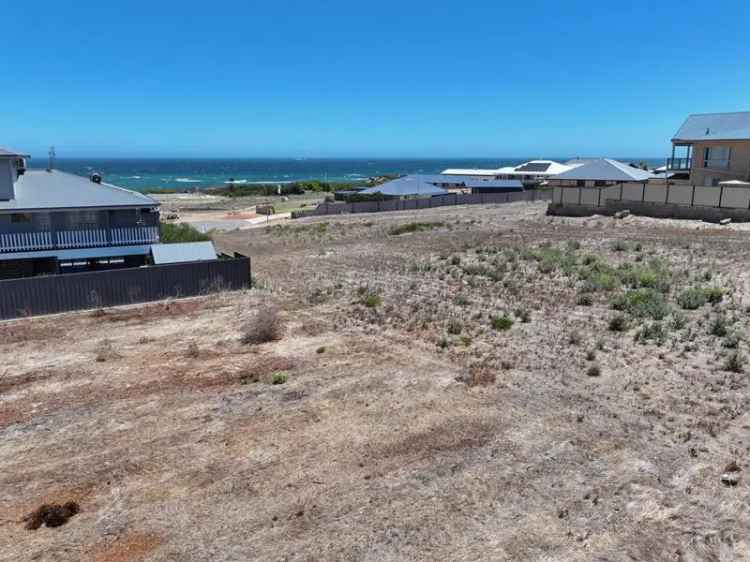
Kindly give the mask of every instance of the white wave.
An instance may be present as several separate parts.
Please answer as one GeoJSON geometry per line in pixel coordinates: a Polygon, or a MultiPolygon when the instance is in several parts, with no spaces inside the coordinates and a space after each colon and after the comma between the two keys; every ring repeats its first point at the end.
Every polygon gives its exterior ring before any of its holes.
{"type": "MultiPolygon", "coordinates": [[[[173,181],[180,183],[199,183],[202,181],[188,178],[177,178],[173,181]]],[[[170,180],[166,180],[164,181],[168,181],[170,180]]]]}
{"type": "Polygon", "coordinates": [[[233,181],[229,180],[223,182],[226,184],[247,184],[249,180],[245,179],[240,179],[242,180],[235,180],[233,181]]]}
{"type": "Polygon", "coordinates": [[[142,176],[136,175],[132,176],[127,177],[127,179],[142,179],[142,176]]]}

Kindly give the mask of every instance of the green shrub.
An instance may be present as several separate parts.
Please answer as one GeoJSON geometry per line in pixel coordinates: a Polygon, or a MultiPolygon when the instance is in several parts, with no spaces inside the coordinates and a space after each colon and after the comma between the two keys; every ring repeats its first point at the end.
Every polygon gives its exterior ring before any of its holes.
{"type": "Polygon", "coordinates": [[[501,331],[509,330],[513,326],[513,321],[510,317],[506,315],[496,316],[492,318],[491,323],[493,329],[501,331]]]}
{"type": "Polygon", "coordinates": [[[705,289],[704,290],[707,301],[712,304],[718,304],[723,300],[724,292],[720,287],[713,286],[705,289]]]}
{"type": "Polygon", "coordinates": [[[621,314],[617,314],[610,319],[608,327],[610,331],[617,332],[625,332],[628,327],[628,322],[626,317],[621,314]]]}
{"type": "Polygon", "coordinates": [[[684,314],[679,311],[673,311],[670,321],[670,328],[674,330],[682,330],[687,324],[687,319],[684,314]]]}
{"type": "Polygon", "coordinates": [[[586,360],[589,361],[594,361],[596,358],[596,352],[593,350],[589,350],[586,355],[586,360]]]}
{"type": "Polygon", "coordinates": [[[662,320],[669,315],[671,310],[662,293],[652,288],[641,288],[628,291],[624,294],[614,299],[611,304],[612,308],[629,314],[639,318],[650,318],[654,320],[662,320]]]}
{"type": "Polygon", "coordinates": [[[692,287],[682,291],[677,297],[677,302],[680,307],[686,310],[696,310],[706,304],[707,298],[705,291],[699,287],[692,287]]]}
{"type": "Polygon", "coordinates": [[[533,249],[530,252],[531,257],[537,261],[539,271],[543,273],[550,273],[558,269],[567,274],[572,273],[575,268],[577,261],[576,255],[569,251],[565,252],[559,248],[548,246],[544,246],[539,248],[533,249]]]}
{"type": "Polygon", "coordinates": [[[316,351],[317,354],[321,354],[325,353],[326,349],[325,345],[320,347],[316,349],[316,351]]]}
{"type": "Polygon", "coordinates": [[[436,344],[438,348],[443,349],[447,349],[449,346],[449,341],[445,336],[441,336],[437,341],[436,344]]]}
{"type": "Polygon", "coordinates": [[[728,333],[728,329],[729,325],[726,319],[723,315],[718,315],[711,323],[709,329],[710,334],[717,337],[725,337],[728,333]]]}
{"type": "Polygon", "coordinates": [[[657,259],[652,259],[647,264],[639,263],[631,263],[622,265],[618,270],[622,282],[632,288],[650,288],[658,290],[662,292],[668,292],[670,287],[672,274],[662,261],[657,259]]]}
{"type": "Polygon", "coordinates": [[[280,371],[273,373],[272,378],[272,385],[278,385],[285,384],[288,380],[289,376],[287,372],[280,371]]]}
{"type": "Polygon", "coordinates": [[[660,322],[653,322],[642,327],[636,334],[635,338],[638,343],[645,343],[653,342],[658,345],[662,345],[666,342],[667,332],[660,322]]]}
{"type": "Polygon", "coordinates": [[[160,239],[162,243],[173,243],[192,242],[207,241],[211,240],[210,236],[199,231],[188,223],[161,223],[161,230],[160,239]]]}
{"type": "Polygon", "coordinates": [[[601,368],[597,365],[592,365],[586,370],[586,375],[590,377],[597,377],[601,376],[601,368]]]}
{"type": "Polygon", "coordinates": [[[568,341],[569,345],[580,345],[582,341],[582,337],[579,331],[574,331],[569,334],[568,341]]]}
{"type": "Polygon", "coordinates": [[[382,299],[379,293],[373,292],[369,292],[365,298],[364,297],[363,303],[366,307],[371,308],[377,308],[382,303],[382,299]]]}
{"type": "Polygon", "coordinates": [[[584,260],[584,265],[579,269],[578,276],[583,282],[588,291],[596,291],[598,290],[611,291],[620,286],[620,279],[616,269],[607,264],[602,262],[594,256],[587,256],[584,260]]]}

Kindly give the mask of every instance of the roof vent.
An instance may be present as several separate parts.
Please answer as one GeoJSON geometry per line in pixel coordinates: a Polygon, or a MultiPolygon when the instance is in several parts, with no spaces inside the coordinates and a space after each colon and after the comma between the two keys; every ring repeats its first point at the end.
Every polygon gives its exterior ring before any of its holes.
{"type": "Polygon", "coordinates": [[[93,183],[100,184],[102,183],[102,178],[101,174],[95,172],[91,174],[90,179],[93,183]]]}
{"type": "Polygon", "coordinates": [[[711,129],[707,128],[706,129],[705,135],[708,136],[710,134],[710,130],[711,129]]]}

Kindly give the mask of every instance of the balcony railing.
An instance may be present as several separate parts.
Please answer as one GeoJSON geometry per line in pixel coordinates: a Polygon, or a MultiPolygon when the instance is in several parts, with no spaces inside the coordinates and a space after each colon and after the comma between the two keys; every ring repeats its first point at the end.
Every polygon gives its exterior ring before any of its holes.
{"type": "Polygon", "coordinates": [[[0,235],[0,253],[64,249],[70,249],[158,243],[159,239],[159,228],[155,226],[140,226],[134,227],[103,229],[77,230],[50,232],[6,233],[0,235]]]}
{"type": "Polygon", "coordinates": [[[692,164],[692,158],[667,158],[667,170],[674,172],[689,172],[691,168],[692,164]]]}

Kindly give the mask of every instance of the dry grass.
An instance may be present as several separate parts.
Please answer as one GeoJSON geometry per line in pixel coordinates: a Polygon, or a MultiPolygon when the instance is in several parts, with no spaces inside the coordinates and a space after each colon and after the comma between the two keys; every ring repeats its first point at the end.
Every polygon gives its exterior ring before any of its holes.
{"type": "Polygon", "coordinates": [[[284,331],[284,323],[280,316],[278,309],[274,306],[264,305],[257,309],[249,320],[242,326],[242,342],[249,345],[266,343],[278,340],[282,338],[284,331]]]}
{"type": "Polygon", "coordinates": [[[330,218],[314,239],[290,229],[229,233],[217,239],[223,250],[249,253],[265,290],[1,324],[0,419],[0,559],[114,562],[158,561],[313,560],[381,561],[410,560],[673,560],[750,560],[747,467],[748,375],[728,368],[749,351],[743,337],[727,348],[710,327],[721,317],[730,334],[747,332],[750,280],[745,237],[729,230],[677,229],[635,219],[548,219],[538,204],[330,218]],[[23,517],[45,504],[62,506],[75,500],[81,511],[60,527],[25,530],[23,517]],[[699,308],[681,310],[677,298],[689,287],[720,287],[699,308]],[[391,237],[390,230],[416,221],[445,224],[440,228],[391,237]],[[611,310],[614,299],[645,286],[660,293],[643,292],[621,312],[611,310]],[[671,308],[663,320],[637,316],[657,301],[671,308]],[[105,341],[117,357],[94,361],[105,341]],[[615,313],[626,319],[620,332],[607,329],[615,313]],[[507,329],[494,329],[496,318],[512,320],[507,329]],[[366,306],[368,293],[380,296],[378,306],[366,306]],[[670,273],[648,266],[655,259],[670,273]]]}

